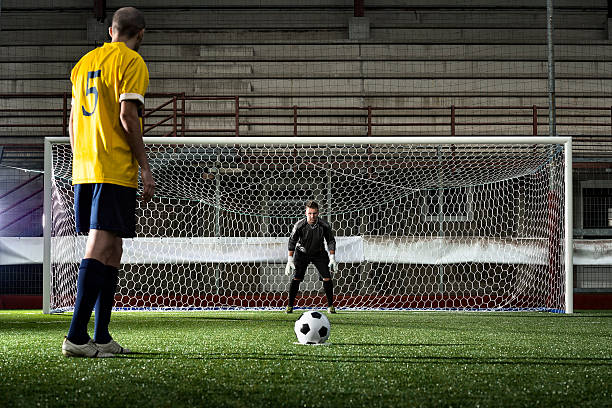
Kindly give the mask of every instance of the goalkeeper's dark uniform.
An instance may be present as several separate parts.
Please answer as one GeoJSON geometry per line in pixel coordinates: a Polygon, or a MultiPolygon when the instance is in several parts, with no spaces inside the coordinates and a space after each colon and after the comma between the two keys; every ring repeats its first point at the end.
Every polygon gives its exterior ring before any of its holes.
{"type": "Polygon", "coordinates": [[[329,223],[319,218],[314,225],[310,225],[306,219],[302,219],[295,224],[289,237],[288,248],[289,251],[294,251],[294,260],[296,268],[294,278],[302,280],[308,265],[312,262],[315,266],[321,278],[332,278],[328,266],[329,261],[329,257],[324,245],[325,240],[329,251],[335,251],[336,245],[335,239],[329,223]]]}

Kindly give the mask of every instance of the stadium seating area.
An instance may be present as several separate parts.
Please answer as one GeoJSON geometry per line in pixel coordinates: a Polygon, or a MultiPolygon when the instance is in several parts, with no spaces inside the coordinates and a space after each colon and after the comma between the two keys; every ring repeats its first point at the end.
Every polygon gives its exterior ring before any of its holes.
{"type": "MultiPolygon", "coordinates": [[[[210,117],[210,113],[235,114],[235,97],[240,98],[240,135],[294,135],[292,107],[331,108],[300,113],[299,135],[367,135],[367,107],[394,109],[373,114],[381,125],[374,125],[373,134],[451,135],[451,106],[457,107],[454,134],[533,134],[533,105],[537,106],[538,135],[548,135],[546,16],[545,2],[514,2],[511,9],[502,1],[485,1],[459,7],[452,1],[412,2],[410,9],[396,1],[379,1],[374,8],[367,5],[364,22],[353,16],[353,1],[262,2],[255,6],[246,1],[219,2],[206,7],[195,1],[173,2],[172,7],[161,1],[134,2],[146,12],[148,23],[146,39],[141,51],[151,71],[150,94],[231,97],[220,101],[187,101],[187,130],[235,130],[235,118],[221,115],[210,117]],[[351,39],[351,31],[361,24],[370,29],[366,39],[351,39]],[[309,122],[322,123],[318,126],[301,125],[309,122]],[[263,110],[256,107],[284,107],[263,110]]],[[[77,58],[105,39],[105,25],[119,2],[106,1],[107,13],[97,21],[92,7],[84,7],[80,1],[3,2],[0,53],[2,94],[29,94],[28,98],[2,98],[2,108],[22,111],[3,114],[0,131],[25,143],[40,141],[41,136],[63,134],[64,93],[70,93],[69,72],[77,58]],[[52,112],[30,112],[37,109],[58,109],[52,112]],[[31,125],[27,127],[3,127],[13,124],[31,125]]],[[[576,135],[609,134],[611,101],[608,29],[606,1],[564,1],[555,10],[556,103],[559,108],[558,133],[576,135]],[[606,110],[586,110],[577,108],[589,107],[606,110]]],[[[150,98],[149,110],[171,98],[150,98]]]]}

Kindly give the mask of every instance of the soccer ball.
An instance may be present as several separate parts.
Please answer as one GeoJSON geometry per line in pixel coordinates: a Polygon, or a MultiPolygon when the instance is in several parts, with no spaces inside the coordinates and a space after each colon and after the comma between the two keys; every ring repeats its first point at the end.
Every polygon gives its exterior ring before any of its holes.
{"type": "Polygon", "coordinates": [[[331,327],[328,318],[320,312],[316,311],[308,311],[300,316],[300,318],[295,322],[294,329],[298,342],[302,344],[322,344],[329,338],[331,327]]]}

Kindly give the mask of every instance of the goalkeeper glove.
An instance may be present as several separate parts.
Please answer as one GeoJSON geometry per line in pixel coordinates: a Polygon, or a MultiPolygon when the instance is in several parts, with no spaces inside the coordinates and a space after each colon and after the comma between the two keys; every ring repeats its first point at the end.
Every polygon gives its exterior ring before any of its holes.
{"type": "Polygon", "coordinates": [[[287,275],[291,275],[296,268],[292,256],[290,256],[289,255],[288,260],[285,270],[285,274],[287,275]]]}
{"type": "Polygon", "coordinates": [[[329,268],[331,272],[336,272],[338,269],[338,265],[335,259],[335,254],[330,254],[330,261],[328,265],[329,268]]]}

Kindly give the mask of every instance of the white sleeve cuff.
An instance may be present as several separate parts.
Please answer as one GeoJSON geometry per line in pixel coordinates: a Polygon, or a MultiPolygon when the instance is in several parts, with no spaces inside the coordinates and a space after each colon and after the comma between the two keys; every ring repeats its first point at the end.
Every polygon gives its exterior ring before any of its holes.
{"type": "Polygon", "coordinates": [[[121,102],[125,100],[138,100],[143,105],[145,101],[144,96],[141,95],[136,93],[126,93],[120,95],[119,100],[121,102]]]}

